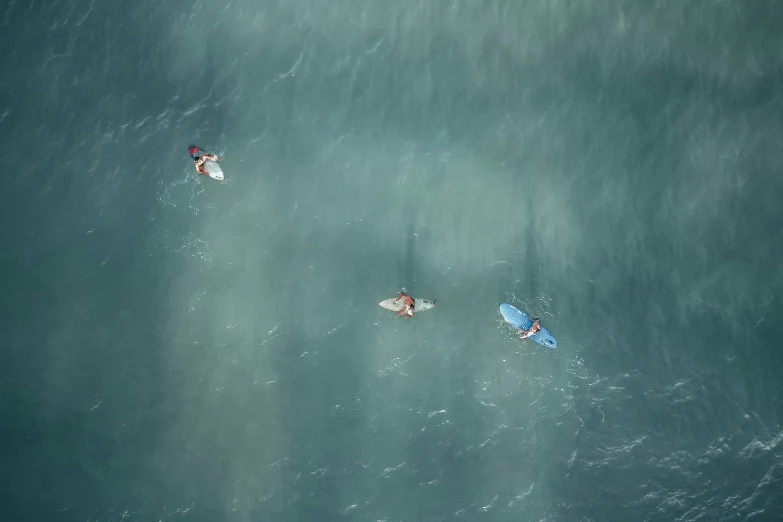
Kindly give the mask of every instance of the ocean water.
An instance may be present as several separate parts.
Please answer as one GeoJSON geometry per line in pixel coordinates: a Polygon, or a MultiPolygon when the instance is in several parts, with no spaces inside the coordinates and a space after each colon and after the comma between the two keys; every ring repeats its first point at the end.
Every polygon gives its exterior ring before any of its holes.
{"type": "Polygon", "coordinates": [[[707,1],[698,3],[502,1],[399,2],[349,1],[9,1],[0,10],[0,115],[5,173],[0,199],[0,484],[2,521],[729,521],[783,520],[783,445],[781,287],[783,192],[783,4],[707,1]],[[503,301],[538,315],[560,343],[554,351],[520,340],[497,313],[503,301]],[[405,322],[376,305],[403,287],[438,306],[405,322]],[[186,150],[191,143],[221,155],[226,183],[197,176],[186,150]]]}

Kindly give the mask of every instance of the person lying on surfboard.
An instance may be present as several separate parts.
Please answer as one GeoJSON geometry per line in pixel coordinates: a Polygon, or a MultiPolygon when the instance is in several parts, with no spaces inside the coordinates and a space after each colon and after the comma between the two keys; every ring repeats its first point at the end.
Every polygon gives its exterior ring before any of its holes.
{"type": "Polygon", "coordinates": [[[521,327],[517,332],[522,334],[521,339],[523,340],[530,336],[538,334],[540,332],[541,328],[539,319],[535,319],[529,330],[525,330],[521,327]]]}
{"type": "Polygon", "coordinates": [[[395,305],[401,299],[405,299],[405,303],[403,309],[399,311],[396,315],[399,316],[404,315],[405,318],[409,318],[413,317],[414,313],[415,303],[414,299],[407,295],[405,292],[401,291],[398,297],[395,301],[395,305]]]}
{"type": "Polygon", "coordinates": [[[207,154],[197,147],[193,146],[189,150],[191,155],[194,160],[194,165],[196,170],[198,174],[205,175],[209,175],[204,166],[205,162],[209,160],[217,162],[220,161],[216,155],[212,154],[207,154]]]}

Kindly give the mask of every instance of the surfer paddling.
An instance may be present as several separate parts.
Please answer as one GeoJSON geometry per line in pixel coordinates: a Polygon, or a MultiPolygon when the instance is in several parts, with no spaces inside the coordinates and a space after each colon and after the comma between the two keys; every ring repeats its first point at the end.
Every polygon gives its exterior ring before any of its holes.
{"type": "Polygon", "coordinates": [[[194,161],[194,165],[196,170],[198,174],[205,175],[209,175],[205,168],[205,162],[208,161],[220,162],[219,158],[213,154],[207,154],[197,147],[191,146],[189,151],[194,161]]]}
{"type": "Polygon", "coordinates": [[[404,298],[404,305],[402,309],[395,315],[402,316],[406,318],[410,318],[414,316],[415,303],[414,299],[407,295],[405,292],[401,291],[398,297],[395,301],[395,304],[404,298]]]}
{"type": "Polygon", "coordinates": [[[530,336],[538,334],[541,330],[539,319],[535,319],[529,330],[521,328],[517,332],[521,334],[520,339],[524,340],[530,336]]]}

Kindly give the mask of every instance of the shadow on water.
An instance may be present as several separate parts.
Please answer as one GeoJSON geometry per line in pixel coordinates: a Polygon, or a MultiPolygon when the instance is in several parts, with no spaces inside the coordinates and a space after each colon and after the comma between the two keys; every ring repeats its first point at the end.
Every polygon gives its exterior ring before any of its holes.
{"type": "Polygon", "coordinates": [[[340,510],[350,503],[346,495],[356,494],[346,484],[357,459],[367,427],[359,407],[366,398],[364,388],[359,380],[366,364],[361,352],[354,349],[361,344],[354,328],[344,328],[327,337],[312,338],[295,331],[287,332],[284,342],[275,348],[271,360],[271,364],[277,376],[277,385],[282,388],[277,401],[277,424],[285,437],[289,450],[284,462],[279,465],[279,487],[269,501],[254,508],[253,515],[265,518],[300,520],[334,520],[340,518],[340,510]]]}
{"type": "MultiPolygon", "coordinates": [[[[736,410],[745,408],[741,398],[757,389],[756,378],[737,380],[736,375],[755,365],[754,376],[762,375],[767,368],[742,354],[740,367],[731,364],[738,349],[757,336],[756,330],[734,340],[722,306],[733,306],[733,296],[724,295],[709,305],[689,302],[686,288],[703,264],[698,252],[707,244],[711,255],[708,265],[717,271],[727,264],[742,277],[756,272],[756,262],[743,257],[742,251],[725,239],[731,230],[729,219],[737,220],[750,231],[764,221],[749,218],[757,208],[746,195],[731,197],[745,209],[725,221],[716,218],[713,227],[696,237],[682,237],[673,230],[684,225],[674,220],[682,209],[671,209],[666,192],[680,187],[675,179],[661,178],[661,173],[690,173],[693,152],[681,140],[683,129],[712,125],[712,109],[720,106],[719,114],[748,113],[757,101],[745,98],[730,85],[712,84],[712,79],[662,66],[646,75],[628,77],[623,70],[608,75],[584,65],[571,72],[580,92],[573,95],[588,98],[598,91],[608,95],[601,107],[610,120],[624,118],[624,107],[633,107],[634,119],[648,131],[626,139],[624,165],[633,181],[633,189],[617,202],[629,210],[627,219],[602,222],[615,235],[605,238],[596,230],[596,242],[604,252],[585,252],[585,257],[607,265],[606,276],[587,285],[582,305],[596,312],[608,334],[589,344],[591,350],[585,366],[592,378],[571,377],[574,411],[579,421],[576,433],[562,436],[559,444],[574,450],[572,460],[565,455],[551,464],[562,479],[550,484],[559,498],[585,499],[564,509],[574,517],[643,518],[655,509],[663,510],[660,520],[682,518],[695,511],[708,518],[724,517],[727,507],[717,505],[715,499],[745,498],[735,506],[743,517],[763,513],[771,493],[755,489],[766,471],[761,459],[753,464],[765,469],[749,473],[741,481],[730,480],[695,488],[684,470],[699,469],[698,474],[718,476],[738,464],[727,454],[739,454],[755,438],[736,410]],[[683,125],[679,120],[660,118],[662,107],[692,106],[705,106],[705,116],[683,125]],[[689,504],[670,502],[687,491],[689,504]],[[638,491],[639,483],[649,484],[648,497],[638,491]],[[638,241],[636,252],[629,247],[626,236],[638,241]],[[712,452],[715,440],[721,441],[722,451],[712,452]],[[645,230],[637,236],[635,227],[645,230]],[[676,450],[669,445],[677,439],[676,450]]],[[[617,142],[617,137],[609,128],[594,128],[598,141],[617,142]]],[[[584,179],[583,198],[592,194],[591,179],[584,179]]],[[[585,317],[572,319],[573,330],[585,317]]],[[[759,116],[758,134],[766,133],[759,116]]],[[[747,289],[764,288],[763,280],[747,289]]],[[[761,78],[752,91],[768,82],[761,78]]],[[[753,139],[748,139],[747,149],[754,149],[753,139]]],[[[732,277],[720,278],[727,287],[732,277]]],[[[753,166],[739,166],[758,173],[753,166]]],[[[609,215],[598,211],[593,218],[609,215]]]]}
{"type": "Polygon", "coordinates": [[[124,481],[151,479],[141,460],[127,457],[143,455],[163,433],[170,420],[170,407],[177,402],[178,379],[167,372],[158,359],[167,339],[159,320],[164,311],[156,304],[165,302],[166,280],[173,275],[152,268],[174,264],[161,253],[142,259],[134,254],[143,246],[127,238],[113,250],[116,260],[92,271],[78,268],[95,266],[94,256],[112,240],[97,234],[82,242],[63,243],[22,266],[7,258],[2,263],[4,273],[16,282],[3,289],[3,308],[13,310],[14,325],[7,333],[14,351],[2,363],[0,410],[9,423],[2,436],[3,480],[16,500],[6,513],[11,519],[34,519],[29,514],[58,512],[67,506],[73,514],[100,511],[130,500],[140,506],[139,489],[119,491],[109,485],[119,476],[124,481]],[[124,281],[142,281],[130,287],[124,281]],[[25,274],[37,274],[33,281],[25,274]]]}
{"type": "MultiPolygon", "coordinates": [[[[538,250],[539,239],[537,236],[534,195],[532,191],[525,191],[527,217],[526,236],[520,240],[525,249],[525,264],[519,277],[527,282],[527,294],[530,299],[535,299],[537,304],[538,294],[538,267],[539,263],[538,250]]],[[[542,315],[542,310],[528,310],[533,318],[542,315]]],[[[535,304],[531,301],[530,305],[535,304]]]]}
{"type": "MultiPolygon", "coordinates": [[[[276,426],[284,440],[280,442],[277,486],[265,502],[256,504],[252,510],[253,517],[286,520],[350,520],[351,504],[378,496],[372,485],[377,472],[371,465],[374,460],[382,460],[385,448],[378,447],[375,414],[366,408],[378,398],[370,395],[371,358],[378,357],[368,349],[374,345],[374,331],[370,326],[379,312],[373,302],[355,307],[324,307],[321,299],[305,302],[292,296],[280,302],[283,316],[294,318],[315,317],[314,321],[292,324],[281,337],[282,341],[269,348],[270,364],[276,377],[276,426]],[[323,334],[313,334],[311,329],[322,323],[327,324],[323,334]]],[[[359,253],[353,248],[356,244],[371,245],[366,235],[349,230],[336,237],[320,239],[313,247],[324,252],[321,261],[326,277],[343,273],[336,267],[351,266],[347,279],[333,278],[327,293],[347,296],[358,294],[362,281],[370,281],[383,271],[394,273],[400,266],[400,249],[381,249],[363,248],[359,253]]],[[[292,267],[296,267],[302,252],[280,245],[292,267]]],[[[281,280],[280,296],[288,282],[281,280]]]]}
{"type": "Polygon", "coordinates": [[[450,422],[431,423],[426,416],[410,420],[410,432],[407,443],[408,465],[411,472],[408,477],[404,500],[394,505],[392,512],[394,517],[419,520],[442,516],[444,512],[457,513],[481,502],[482,494],[478,479],[482,474],[483,466],[481,454],[471,449],[482,443],[481,437],[485,428],[476,397],[479,391],[475,375],[472,351],[468,349],[460,349],[451,356],[441,372],[434,373],[427,385],[423,403],[447,407],[450,422]]]}
{"type": "Polygon", "coordinates": [[[169,149],[185,155],[184,146],[157,117],[165,112],[172,86],[159,71],[168,69],[160,54],[161,41],[148,35],[165,35],[168,31],[134,25],[136,4],[104,10],[98,3],[81,21],[79,30],[68,29],[88,11],[58,3],[49,14],[11,8],[6,15],[17,29],[19,42],[39,38],[41,25],[51,26],[49,43],[17,46],[23,62],[45,64],[20,74],[30,74],[16,85],[43,85],[50,95],[35,99],[39,107],[12,122],[23,140],[15,150],[21,156],[35,159],[24,164],[33,174],[19,178],[15,221],[29,228],[29,234],[5,240],[0,265],[8,282],[2,294],[3,323],[0,327],[12,351],[3,350],[0,384],[0,411],[8,424],[2,434],[0,479],[15,500],[5,507],[5,517],[14,520],[43,519],[59,512],[62,520],[108,517],[118,506],[153,512],[179,498],[179,485],[162,486],[162,477],[144,462],[171,424],[180,401],[181,376],[163,366],[168,334],[164,331],[168,285],[182,268],[182,258],[148,246],[156,231],[156,184],[143,181],[161,173],[139,156],[163,157],[169,149]],[[95,58],[93,38],[98,38],[113,59],[95,58]],[[67,32],[68,48],[48,48],[67,32]],[[47,54],[58,53],[58,59],[39,60],[47,54]],[[32,35],[24,32],[29,25],[39,28],[32,35]]]}
{"type": "Polygon", "coordinates": [[[401,286],[405,287],[411,292],[415,292],[416,274],[415,275],[416,263],[416,239],[415,228],[413,224],[409,224],[407,228],[405,255],[404,259],[401,259],[401,286]]]}

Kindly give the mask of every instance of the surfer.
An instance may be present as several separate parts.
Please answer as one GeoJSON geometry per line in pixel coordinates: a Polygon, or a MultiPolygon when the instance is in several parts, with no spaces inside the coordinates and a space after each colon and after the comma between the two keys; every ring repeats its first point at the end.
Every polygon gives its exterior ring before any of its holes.
{"type": "Polygon", "coordinates": [[[209,160],[216,162],[220,161],[218,157],[213,154],[209,154],[205,153],[200,149],[198,147],[192,146],[189,151],[194,161],[194,165],[196,170],[198,174],[209,175],[204,166],[205,162],[209,160]]]}
{"type": "Polygon", "coordinates": [[[536,318],[528,331],[521,328],[517,332],[521,334],[521,339],[523,340],[530,336],[538,334],[541,330],[540,322],[538,318],[536,318]]]}
{"type": "Polygon", "coordinates": [[[395,301],[395,304],[401,300],[399,299],[404,299],[405,301],[404,307],[397,313],[397,317],[402,315],[406,318],[410,318],[414,316],[415,303],[414,299],[407,295],[405,292],[401,291],[398,297],[395,301]]]}

